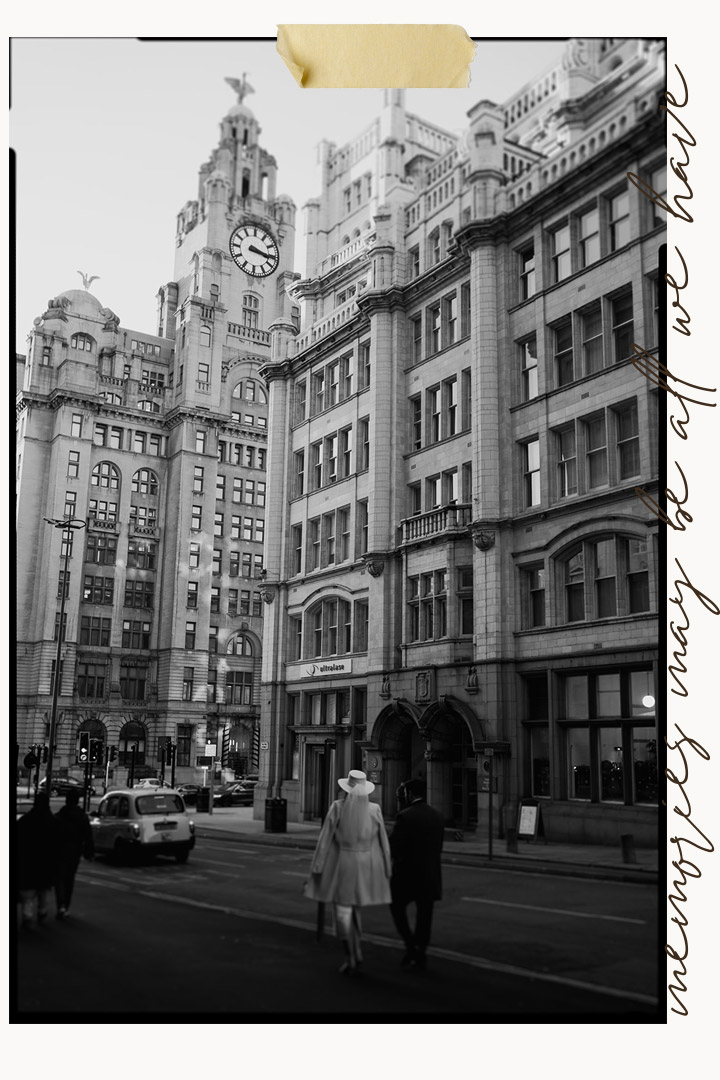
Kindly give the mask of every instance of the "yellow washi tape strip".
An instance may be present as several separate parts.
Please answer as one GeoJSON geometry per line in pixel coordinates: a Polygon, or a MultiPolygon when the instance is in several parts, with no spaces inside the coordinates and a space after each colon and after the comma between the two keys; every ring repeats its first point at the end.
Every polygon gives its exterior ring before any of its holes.
{"type": "Polygon", "coordinates": [[[309,25],[281,24],[278,28],[277,49],[298,84],[304,88],[373,88],[412,87],[463,88],[469,86],[470,64],[475,54],[475,45],[461,26],[448,24],[309,25]]]}

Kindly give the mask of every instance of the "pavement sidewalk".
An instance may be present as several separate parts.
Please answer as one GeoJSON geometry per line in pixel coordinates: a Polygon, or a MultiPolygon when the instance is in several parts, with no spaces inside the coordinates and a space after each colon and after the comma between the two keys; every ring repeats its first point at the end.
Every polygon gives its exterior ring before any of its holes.
{"type": "MultiPolygon", "coordinates": [[[[639,883],[654,884],[658,881],[658,849],[635,849],[635,863],[623,862],[623,853],[619,839],[616,847],[598,845],[517,840],[517,852],[509,851],[505,840],[494,839],[490,858],[488,839],[468,832],[458,841],[448,829],[443,849],[443,863],[462,865],[475,865],[550,874],[580,876],[639,883]]],[[[202,838],[314,850],[320,830],[320,824],[287,822],[286,832],[266,832],[264,820],[253,818],[253,807],[214,808],[211,814],[190,807],[196,826],[196,836],[202,838]]]]}

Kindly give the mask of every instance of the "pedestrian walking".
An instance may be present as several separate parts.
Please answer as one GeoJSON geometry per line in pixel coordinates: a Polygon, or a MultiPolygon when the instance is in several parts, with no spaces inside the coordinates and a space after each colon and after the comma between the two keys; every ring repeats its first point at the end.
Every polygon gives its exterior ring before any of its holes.
{"type": "Polygon", "coordinates": [[[368,799],[375,786],[362,771],[350,770],[348,777],[339,779],[338,783],[345,795],[332,803],[325,818],[311,865],[311,877],[305,888],[305,896],[321,903],[333,903],[337,935],[342,942],[346,959],[340,969],[342,974],[355,975],[363,961],[361,907],[390,903],[391,896],[389,880],[391,866],[389,845],[380,807],[368,799]]]}
{"type": "Polygon", "coordinates": [[[33,807],[18,819],[16,828],[17,844],[17,883],[21,904],[23,929],[31,929],[35,920],[41,924],[47,919],[50,894],[55,881],[57,865],[57,841],[56,823],[51,811],[47,794],[38,792],[35,797],[33,807]]]}
{"type": "Polygon", "coordinates": [[[392,861],[391,889],[392,893],[391,913],[396,927],[406,946],[406,951],[401,962],[404,967],[422,970],[426,967],[426,952],[430,939],[434,902],[441,898],[441,855],[444,833],[444,820],[441,814],[426,803],[426,783],[420,779],[411,779],[402,786],[404,790],[398,793],[398,805],[404,804],[404,808],[399,810],[390,838],[392,861]],[[408,918],[408,905],[414,902],[416,907],[415,928],[411,930],[408,918]]]}
{"type": "Polygon", "coordinates": [[[80,796],[77,791],[73,790],[67,792],[65,805],[55,815],[57,830],[57,870],[55,883],[56,915],[58,919],[68,918],[75,878],[81,857],[89,860],[93,858],[94,851],[92,831],[88,816],[79,804],[80,796]]]}

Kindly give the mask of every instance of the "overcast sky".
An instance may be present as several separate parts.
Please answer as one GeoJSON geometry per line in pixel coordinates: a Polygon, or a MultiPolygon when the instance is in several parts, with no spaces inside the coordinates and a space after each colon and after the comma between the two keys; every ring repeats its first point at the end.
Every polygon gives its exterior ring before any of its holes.
{"type": "MultiPolygon", "coordinates": [[[[172,279],[176,214],[187,200],[196,197],[198,167],[217,145],[220,120],[236,99],[224,78],[245,73],[255,92],[245,99],[262,127],[261,145],[276,157],[279,166],[278,191],[290,194],[298,207],[319,192],[315,147],[323,137],[342,144],[371,122],[382,105],[382,90],[304,90],[298,87],[276,51],[274,41],[140,42],[132,38],[76,39],[15,39],[12,50],[11,144],[17,153],[17,214],[16,349],[24,354],[27,335],[52,296],[83,285],[77,270],[99,277],[90,290],[131,329],[154,333],[156,326],[156,294],[159,287],[172,279]]],[[[407,108],[452,130],[464,130],[467,110],[482,97],[501,102],[562,54],[561,39],[542,41],[479,43],[468,90],[408,90],[407,108]]]]}

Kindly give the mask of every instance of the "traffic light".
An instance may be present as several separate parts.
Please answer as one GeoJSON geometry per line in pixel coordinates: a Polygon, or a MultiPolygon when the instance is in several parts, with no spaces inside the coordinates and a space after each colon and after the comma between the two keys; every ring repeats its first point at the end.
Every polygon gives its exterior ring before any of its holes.
{"type": "Polygon", "coordinates": [[[82,731],[79,736],[78,762],[85,765],[90,759],[90,734],[86,731],[82,731]]]}
{"type": "Polygon", "coordinates": [[[42,749],[42,763],[47,763],[49,754],[48,746],[44,745],[42,749]]]}
{"type": "Polygon", "coordinates": [[[117,754],[117,747],[112,745],[109,749],[109,761],[111,762],[115,761],[117,754]]]}
{"type": "Polygon", "coordinates": [[[102,754],[102,739],[90,738],[89,757],[90,762],[95,763],[100,762],[102,754]]]}

